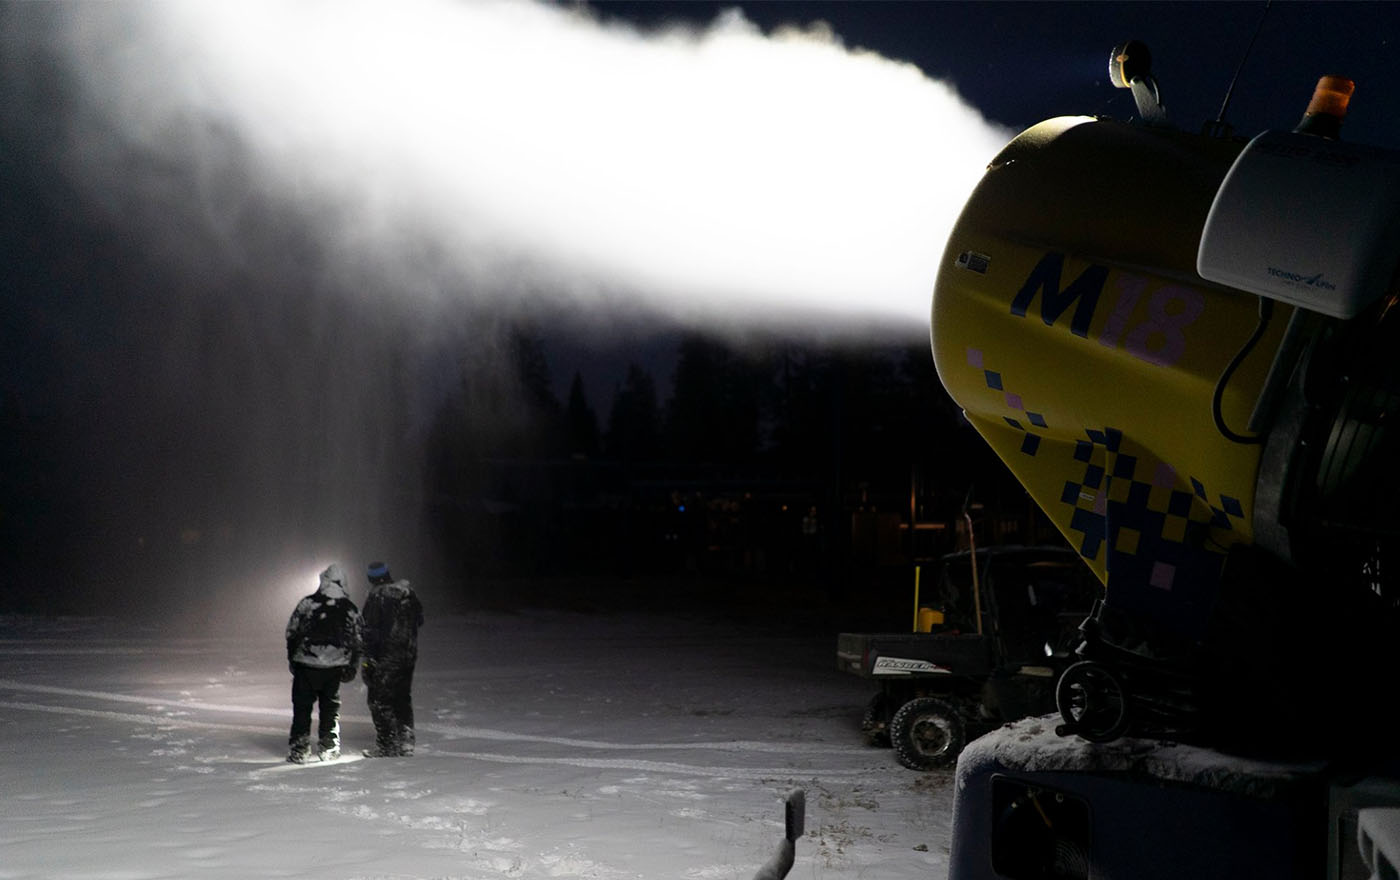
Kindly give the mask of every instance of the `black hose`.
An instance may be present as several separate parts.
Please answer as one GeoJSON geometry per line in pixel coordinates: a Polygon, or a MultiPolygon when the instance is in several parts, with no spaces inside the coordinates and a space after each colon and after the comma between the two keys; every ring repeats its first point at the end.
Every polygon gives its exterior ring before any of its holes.
{"type": "Polygon", "coordinates": [[[1264,438],[1263,434],[1250,436],[1236,433],[1226,425],[1222,412],[1222,403],[1224,391],[1232,375],[1256,346],[1268,328],[1273,314],[1273,301],[1266,297],[1260,297],[1258,310],[1259,320],[1253,333],[1223,371],[1215,386],[1212,403],[1212,414],[1217,430],[1227,439],[1238,444],[1263,444],[1264,438]]]}

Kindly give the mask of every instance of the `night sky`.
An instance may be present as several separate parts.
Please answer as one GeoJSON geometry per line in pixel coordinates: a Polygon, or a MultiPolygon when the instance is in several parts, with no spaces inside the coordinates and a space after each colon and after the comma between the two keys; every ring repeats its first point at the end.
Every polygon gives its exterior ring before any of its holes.
{"type": "MultiPolygon", "coordinates": [[[[989,119],[1017,130],[1056,115],[1134,116],[1131,95],[1111,87],[1106,75],[1110,49],[1129,38],[1144,41],[1152,51],[1153,69],[1173,124],[1191,131],[1217,116],[1234,73],[1245,60],[1225,119],[1243,136],[1296,123],[1320,75],[1344,75],[1358,82],[1345,134],[1350,139],[1388,146],[1400,139],[1400,123],[1389,110],[1400,16],[1389,4],[1283,2],[1265,3],[1199,2],[1060,3],[1056,2],[915,3],[738,3],[748,17],[768,29],[789,22],[827,21],[848,46],[869,48],[889,58],[910,61],[931,77],[948,81],[989,119]],[[1243,58],[1262,16],[1263,25],[1247,59],[1243,58]]],[[[591,3],[606,13],[653,26],[676,19],[702,22],[733,3],[591,3]]]]}
{"type": "MultiPolygon", "coordinates": [[[[221,106],[207,52],[141,26],[148,6],[122,2],[100,5],[7,3],[0,7],[0,426],[1,609],[81,610],[163,602],[192,592],[243,601],[247,583],[308,577],[325,558],[423,558],[421,447],[434,428],[433,414],[464,362],[493,364],[508,357],[510,331],[524,319],[541,340],[555,397],[564,399],[573,373],[583,374],[594,407],[605,412],[629,362],[645,363],[665,389],[679,336],[693,330],[740,345],[755,333],[821,345],[855,327],[862,346],[920,344],[928,328],[895,311],[845,313],[848,303],[742,306],[775,284],[756,265],[783,245],[782,230],[723,243],[695,259],[727,270],[714,289],[739,280],[732,298],[709,303],[684,285],[664,304],[632,297],[630,286],[666,287],[667,265],[628,265],[630,282],[595,281],[589,245],[551,244],[548,260],[529,247],[545,218],[512,218],[511,235],[458,215],[464,248],[433,232],[446,208],[379,135],[404,127],[415,150],[431,148],[433,111],[411,125],[393,111],[443,101],[428,85],[384,98],[383,117],[339,117],[319,71],[345,60],[347,72],[381,60],[351,37],[302,50],[275,6],[248,5],[250,43],[284,54],[229,68],[256,101],[221,106]],[[324,117],[282,113],[282,98],[328,109],[324,117]],[[109,88],[113,70],[140,74],[132,89],[109,88]]],[[[701,33],[735,7],[764,35],[828,27],[836,44],[913,65],[925,77],[946,83],[985,120],[975,135],[991,141],[1057,114],[1134,116],[1131,95],[1108,85],[1106,61],[1114,44],[1133,37],[1149,44],[1164,103],[1174,123],[1190,131],[1215,118],[1265,7],[1260,3],[596,3],[585,31],[637,31],[634,49],[701,33]]],[[[1226,119],[1241,137],[1297,123],[1319,75],[1340,74],[1358,81],[1343,137],[1384,146],[1400,146],[1400,121],[1392,111],[1400,17],[1389,4],[1274,2],[1235,86],[1226,119]]],[[[641,183],[607,165],[609,122],[592,129],[586,116],[524,145],[545,175],[486,170],[523,191],[569,181],[605,181],[646,210],[648,194],[673,187],[681,205],[705,196],[684,186],[714,172],[722,182],[764,144],[744,145],[740,120],[719,154],[655,148],[641,183]]],[[[786,147],[826,189],[854,188],[896,160],[911,181],[919,165],[878,140],[837,153],[786,147]]],[[[567,91],[571,72],[540,42],[516,70],[538,72],[544,94],[567,91]]],[[[763,205],[757,196],[678,239],[699,244],[763,205]]],[[[915,273],[933,270],[942,242],[900,249],[915,273]]],[[[962,121],[947,124],[945,139],[985,157],[962,121]]],[[[911,102],[904,120],[939,130],[945,117],[911,102]]],[[[524,100],[493,118],[526,124],[542,111],[524,100]]],[[[436,14],[452,4],[395,6],[401,16],[436,14]]],[[[852,277],[889,259],[852,260],[852,277]]],[[[692,256],[656,251],[671,269],[692,256]]],[[[869,295],[852,283],[852,303],[869,295]]]]}

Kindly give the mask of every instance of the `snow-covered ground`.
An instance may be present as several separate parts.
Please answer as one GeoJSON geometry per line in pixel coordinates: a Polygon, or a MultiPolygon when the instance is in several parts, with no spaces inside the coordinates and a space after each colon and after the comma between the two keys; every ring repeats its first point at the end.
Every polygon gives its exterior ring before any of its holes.
{"type": "MultiPolygon", "coordinates": [[[[946,875],[952,773],[917,774],[898,766],[890,752],[867,748],[856,728],[870,685],[834,669],[834,637],[681,616],[482,612],[432,617],[424,629],[415,690],[419,754],[411,759],[365,759],[299,766],[284,763],[291,689],[279,629],[246,638],[175,639],[112,620],[0,617],[0,878],[391,878],[751,878],[783,835],[783,797],[794,788],[806,790],[806,833],[798,843],[792,878],[936,878],[946,875]]],[[[347,753],[371,745],[372,731],[359,681],[343,689],[342,734],[347,753]]]]}

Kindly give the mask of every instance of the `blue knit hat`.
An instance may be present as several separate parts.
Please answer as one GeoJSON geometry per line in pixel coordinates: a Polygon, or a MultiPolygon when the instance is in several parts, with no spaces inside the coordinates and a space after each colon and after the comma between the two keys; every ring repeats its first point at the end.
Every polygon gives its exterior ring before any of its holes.
{"type": "Polygon", "coordinates": [[[388,566],[383,562],[376,561],[369,564],[367,571],[368,577],[372,580],[386,580],[390,578],[390,572],[388,566]]]}

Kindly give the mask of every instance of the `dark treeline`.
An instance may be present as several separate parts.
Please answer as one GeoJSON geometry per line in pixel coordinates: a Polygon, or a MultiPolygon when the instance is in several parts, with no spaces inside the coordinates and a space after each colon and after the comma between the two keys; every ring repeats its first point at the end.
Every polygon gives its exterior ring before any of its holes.
{"type": "MultiPolygon", "coordinates": [[[[655,375],[636,363],[620,373],[611,400],[590,400],[581,379],[555,389],[545,337],[470,301],[430,310],[368,271],[356,286],[284,204],[249,202],[233,246],[195,218],[177,216],[151,231],[88,207],[36,143],[4,141],[28,159],[0,165],[0,282],[0,554],[0,609],[64,613],[163,607],[175,598],[283,576],[332,552],[394,555],[429,582],[470,597],[485,582],[591,577],[612,583],[664,574],[736,585],[794,585],[821,596],[864,590],[888,577],[904,581],[911,563],[957,547],[959,517],[971,489],[992,540],[1028,536],[1033,526],[1024,493],[965,422],[939,382],[926,344],[887,348],[748,341],[740,347],[695,334],[680,340],[669,375],[655,375]],[[178,248],[156,232],[179,228],[178,248]]],[[[230,194],[243,191],[242,176],[224,182],[230,194]]]]}
{"type": "Polygon", "coordinates": [[[906,575],[912,563],[958,548],[963,508],[971,496],[994,539],[1019,540],[1042,537],[1044,523],[1031,513],[1023,492],[967,423],[940,384],[926,345],[895,349],[814,347],[789,344],[735,347],[695,334],[680,340],[672,375],[658,378],[636,363],[627,367],[602,418],[577,374],[562,400],[550,387],[546,343],[528,331],[515,333],[504,373],[497,364],[462,362],[460,383],[438,415],[429,443],[428,514],[449,565],[465,578],[570,575],[630,576],[678,574],[787,587],[800,583],[827,597],[906,575]]]}

